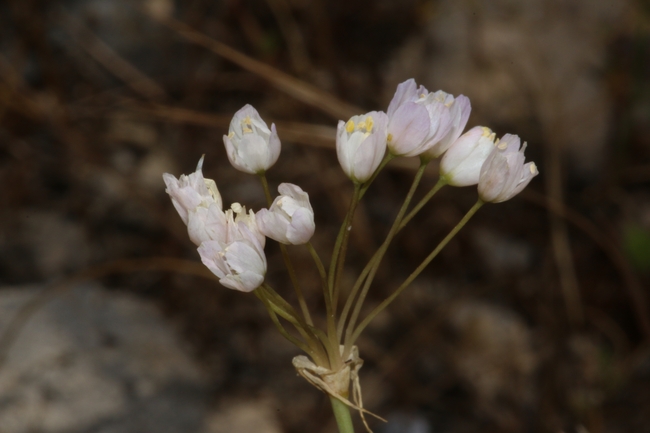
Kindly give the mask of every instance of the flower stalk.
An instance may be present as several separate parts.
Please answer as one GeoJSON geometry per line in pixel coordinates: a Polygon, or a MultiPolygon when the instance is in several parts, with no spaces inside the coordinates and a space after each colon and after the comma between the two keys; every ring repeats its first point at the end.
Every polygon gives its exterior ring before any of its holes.
{"type": "Polygon", "coordinates": [[[353,344],[358,338],[361,333],[374,318],[399,296],[426,267],[466,224],[484,203],[479,199],[463,218],[438,245],[394,292],[378,306],[374,309],[368,315],[358,326],[351,335],[349,344],[353,344]]]}
{"type": "MultiPolygon", "coordinates": [[[[350,338],[360,311],[372,282],[382,260],[390,244],[397,232],[403,217],[421,180],[428,163],[426,160],[421,160],[420,166],[405,199],[385,240],[372,260],[372,264],[367,276],[365,278],[365,282],[362,290],[356,302],[346,330],[344,356],[348,353],[352,345],[350,338]]],[[[353,298],[355,294],[354,292],[361,284],[360,277],[355,284],[355,287],[350,295],[349,300],[353,298]]],[[[344,322],[346,318],[342,314],[341,321],[344,322]]]]}
{"type": "Polygon", "coordinates": [[[340,285],[347,249],[349,237],[352,227],[352,220],[358,204],[360,200],[361,184],[355,183],[354,190],[350,205],[344,221],[338,234],[330,267],[328,281],[331,294],[332,311],[336,316],[340,285]]]}

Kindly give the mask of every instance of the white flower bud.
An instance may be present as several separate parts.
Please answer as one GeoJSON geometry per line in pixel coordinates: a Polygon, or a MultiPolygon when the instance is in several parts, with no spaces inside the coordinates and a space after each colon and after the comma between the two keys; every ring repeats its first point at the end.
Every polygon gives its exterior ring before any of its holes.
{"type": "Polygon", "coordinates": [[[263,173],[271,167],[278,159],[281,146],[274,123],[269,129],[256,110],[248,104],[236,112],[230,124],[228,135],[223,137],[228,159],[235,168],[246,173],[255,174],[263,173]]]}
{"type": "Polygon", "coordinates": [[[338,159],[343,170],[349,178],[355,182],[362,183],[369,179],[382,161],[386,151],[387,125],[387,117],[385,113],[375,111],[362,115],[354,116],[346,122],[339,121],[336,142],[338,159]]]}
{"type": "Polygon", "coordinates": [[[446,180],[449,185],[456,186],[466,186],[478,184],[481,168],[483,164],[494,148],[495,135],[489,128],[478,126],[473,128],[458,138],[444,155],[440,163],[440,170],[441,176],[446,180]]]}
{"type": "Polygon", "coordinates": [[[315,230],[314,213],[309,201],[309,195],[296,185],[284,183],[277,188],[280,194],[274,201],[269,209],[261,209],[256,215],[257,223],[262,234],[281,243],[298,245],[307,243],[311,238],[315,230]]]}
{"type": "Polygon", "coordinates": [[[523,190],[527,185],[538,173],[536,165],[532,162],[524,164],[525,160],[524,152],[526,147],[526,143],[520,148],[520,138],[516,135],[506,134],[496,145],[484,163],[481,169],[478,185],[479,196],[482,201],[496,203],[508,200],[523,190]]]}

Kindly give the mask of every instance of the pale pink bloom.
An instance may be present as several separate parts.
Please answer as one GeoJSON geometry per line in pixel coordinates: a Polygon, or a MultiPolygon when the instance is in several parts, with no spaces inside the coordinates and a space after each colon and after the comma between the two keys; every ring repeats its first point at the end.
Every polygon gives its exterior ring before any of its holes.
{"type": "Polygon", "coordinates": [[[368,180],[380,164],[385,154],[387,133],[387,117],[385,113],[373,111],[363,115],[354,116],[346,122],[339,121],[337,132],[336,146],[338,159],[343,170],[350,179],[358,183],[362,183],[368,180]]]}
{"type": "Polygon", "coordinates": [[[495,135],[489,128],[478,126],[471,129],[457,139],[447,151],[442,158],[440,164],[440,171],[441,177],[445,179],[449,185],[456,186],[465,186],[474,185],[478,183],[482,165],[495,147],[495,135]]]}
{"type": "Polygon", "coordinates": [[[264,247],[265,241],[265,237],[258,229],[254,213],[251,209],[247,214],[245,208],[238,203],[233,203],[230,208],[224,212],[220,208],[213,204],[209,208],[199,207],[194,211],[189,212],[188,231],[189,236],[193,243],[199,245],[203,242],[209,240],[217,240],[224,243],[229,243],[241,239],[241,225],[245,225],[250,232],[255,235],[259,243],[264,247]]]}
{"type": "Polygon", "coordinates": [[[204,242],[199,246],[198,251],[205,266],[218,277],[221,284],[226,287],[244,292],[253,291],[263,283],[267,265],[266,258],[262,247],[257,240],[255,236],[251,235],[227,244],[214,240],[204,242]]]}
{"type": "Polygon", "coordinates": [[[163,179],[167,187],[166,192],[170,195],[173,204],[183,221],[188,227],[188,232],[192,241],[197,245],[207,238],[206,227],[210,225],[211,221],[223,214],[222,207],[222,199],[215,182],[211,179],[204,179],[202,172],[202,166],[204,158],[202,157],[198,163],[196,171],[189,175],[181,175],[179,179],[168,173],[163,173],[163,179]]]}
{"type": "Polygon", "coordinates": [[[296,185],[288,183],[279,184],[278,190],[281,195],[276,197],[269,209],[261,209],[256,215],[257,224],[261,233],[270,238],[284,244],[298,245],[308,243],[315,230],[314,213],[310,204],[308,194],[296,185]]]}
{"type": "Polygon", "coordinates": [[[454,98],[450,95],[446,95],[446,105],[448,106],[451,120],[450,121],[451,125],[446,135],[427,150],[419,156],[430,159],[434,159],[439,157],[449,149],[449,148],[462,133],[468,121],[471,110],[470,99],[463,95],[454,98]]]}
{"type": "Polygon", "coordinates": [[[223,136],[224,143],[229,160],[235,168],[246,173],[255,174],[265,173],[279,158],[281,147],[274,123],[269,130],[267,125],[262,119],[256,109],[247,104],[243,108],[236,112],[230,124],[229,134],[223,136]]]}
{"type": "Polygon", "coordinates": [[[394,155],[407,157],[423,155],[431,159],[439,156],[446,151],[462,132],[467,122],[471,109],[469,99],[462,95],[456,98],[442,91],[430,92],[422,85],[418,89],[414,80],[410,79],[398,85],[396,92],[389,106],[387,113],[389,120],[387,142],[389,151],[394,155]]]}
{"type": "Polygon", "coordinates": [[[233,203],[228,211],[225,212],[227,223],[225,228],[216,239],[226,243],[233,242],[252,235],[263,249],[265,245],[266,237],[260,232],[255,214],[251,209],[246,213],[246,208],[238,203],[233,203]]]}
{"type": "Polygon", "coordinates": [[[480,173],[478,185],[479,196],[482,201],[498,203],[508,200],[523,190],[527,185],[538,173],[536,165],[532,162],[526,163],[524,154],[526,143],[520,148],[520,138],[516,135],[506,134],[496,145],[482,166],[480,173]]]}

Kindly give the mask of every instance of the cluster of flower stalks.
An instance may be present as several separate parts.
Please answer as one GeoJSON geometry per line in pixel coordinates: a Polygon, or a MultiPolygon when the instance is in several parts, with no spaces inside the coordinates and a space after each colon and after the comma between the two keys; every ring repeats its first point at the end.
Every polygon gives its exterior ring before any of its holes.
{"type": "Polygon", "coordinates": [[[226,211],[215,181],[202,177],[202,157],[194,173],[176,178],[167,172],[163,177],[174,206],[187,226],[190,239],[197,245],[202,262],[216,275],[224,287],[244,292],[253,292],[265,306],[274,324],[283,335],[308,355],[294,358],[294,366],[303,377],[330,396],[339,428],[343,432],[352,431],[349,408],[357,409],[365,421],[357,372],[362,364],[355,342],[372,319],[395,299],[420,273],[484,203],[505,201],[519,193],[538,172],[534,162],[525,163],[524,149],[518,136],[507,134],[498,140],[488,127],[476,126],[463,134],[471,109],[469,99],[462,95],[455,97],[442,91],[430,92],[410,79],[399,85],[386,113],[374,111],[339,122],[336,139],[337,156],[343,170],[353,183],[354,191],[348,212],[335,241],[329,266],[325,266],[310,242],[315,229],[314,214],[308,194],[296,185],[284,182],[278,186],[279,195],[272,199],[265,173],[279,158],[281,143],[274,124],[269,128],[252,106],[246,105],[234,115],[228,133],[223,138],[229,160],[236,169],[259,177],[270,207],[254,212],[235,202],[226,211]],[[384,255],[391,241],[427,203],[439,189],[446,185],[459,187],[478,185],[478,200],[458,224],[387,299],[361,319],[360,311],[384,255]],[[352,287],[341,287],[351,223],[356,208],[377,175],[393,157],[419,157],[421,162],[410,189],[385,240],[363,269],[352,287]],[[325,329],[316,327],[285,245],[306,245],[320,275],[326,311],[325,329]],[[295,308],[265,280],[267,262],[264,250],[266,237],[279,242],[298,303],[295,308]],[[440,156],[440,178],[436,185],[415,205],[410,205],[427,164],[440,156]]]}

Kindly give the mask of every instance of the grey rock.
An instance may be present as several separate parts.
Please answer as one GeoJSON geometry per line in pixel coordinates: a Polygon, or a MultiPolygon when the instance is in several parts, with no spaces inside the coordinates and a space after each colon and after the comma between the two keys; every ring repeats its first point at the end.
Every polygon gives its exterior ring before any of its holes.
{"type": "MultiPolygon", "coordinates": [[[[203,431],[210,396],[209,379],[187,353],[176,333],[163,319],[154,306],[129,294],[107,291],[95,286],[82,286],[64,292],[38,310],[21,330],[10,350],[0,374],[0,424],[2,433],[41,432],[130,432],[185,433],[203,431]]],[[[10,321],[27,301],[42,292],[38,287],[0,290],[0,332],[4,333],[10,321]]]]}

